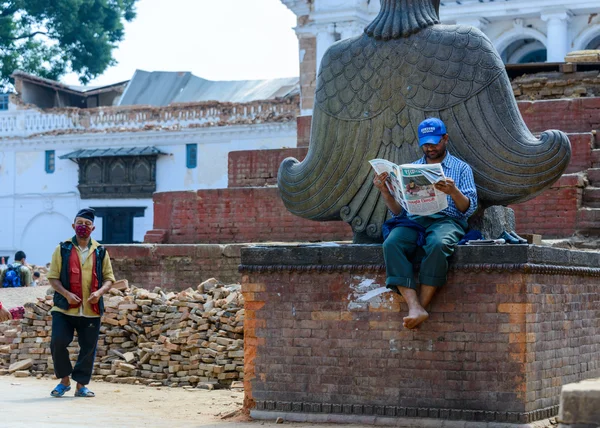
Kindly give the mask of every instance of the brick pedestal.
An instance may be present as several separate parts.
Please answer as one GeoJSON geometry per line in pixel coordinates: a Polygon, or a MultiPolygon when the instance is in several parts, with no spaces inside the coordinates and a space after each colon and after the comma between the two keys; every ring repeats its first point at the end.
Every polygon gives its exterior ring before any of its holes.
{"type": "Polygon", "coordinates": [[[436,296],[430,310],[431,318],[416,331],[405,330],[401,324],[407,307],[398,295],[388,292],[369,299],[367,293],[386,284],[381,246],[346,245],[333,247],[321,246],[254,247],[242,249],[241,268],[246,311],[245,338],[246,408],[256,417],[273,417],[276,413],[295,420],[343,420],[344,414],[374,424],[390,418],[415,418],[509,423],[527,423],[557,415],[561,385],[600,375],[600,334],[598,280],[600,276],[600,254],[533,246],[459,247],[453,259],[447,285],[436,296]]]}

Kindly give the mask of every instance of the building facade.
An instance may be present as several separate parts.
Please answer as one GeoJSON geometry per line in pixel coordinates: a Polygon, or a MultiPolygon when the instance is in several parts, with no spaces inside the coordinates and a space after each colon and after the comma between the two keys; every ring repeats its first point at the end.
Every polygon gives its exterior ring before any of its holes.
{"type": "MultiPolygon", "coordinates": [[[[600,5],[597,0],[508,0],[501,1],[485,0],[470,0],[450,1],[442,0],[440,7],[440,16],[442,23],[474,26],[483,31],[490,39],[506,63],[551,62],[563,62],[566,54],[572,51],[591,49],[600,49],[600,5]]],[[[298,18],[295,30],[299,39],[300,55],[300,81],[302,92],[301,106],[304,114],[311,114],[317,71],[324,52],[336,41],[361,34],[365,26],[372,21],[380,9],[380,0],[281,0],[298,18]]]]}
{"type": "Polygon", "coordinates": [[[53,94],[45,84],[36,88],[30,83],[29,91],[22,91],[23,86],[15,85],[21,92],[12,96],[7,110],[0,112],[0,257],[13,257],[15,251],[24,249],[31,263],[44,264],[48,262],[55,246],[71,234],[72,217],[81,207],[94,207],[98,215],[94,237],[105,243],[143,242],[144,234],[153,227],[154,209],[151,195],[156,192],[222,188],[227,186],[227,164],[229,151],[296,147],[296,119],[299,102],[298,96],[238,103],[224,102],[193,102],[164,106],[118,105],[118,100],[105,94],[107,105],[91,108],[78,108],[68,106],[67,95],[77,98],[77,103],[87,104],[93,102],[70,93],[59,83],[53,94]],[[30,102],[34,99],[55,106],[43,109],[30,102]],[[21,96],[34,93],[27,105],[21,96]]]}

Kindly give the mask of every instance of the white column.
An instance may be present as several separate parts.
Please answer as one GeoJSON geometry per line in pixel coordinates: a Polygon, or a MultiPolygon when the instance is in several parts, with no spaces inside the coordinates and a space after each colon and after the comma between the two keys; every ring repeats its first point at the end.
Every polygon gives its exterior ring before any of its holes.
{"type": "Polygon", "coordinates": [[[326,27],[321,29],[317,32],[316,39],[316,63],[317,73],[318,73],[323,56],[327,49],[335,42],[333,33],[326,27]]]}
{"type": "Polygon", "coordinates": [[[564,62],[566,56],[569,51],[568,28],[568,23],[571,16],[570,11],[562,11],[558,12],[542,14],[541,19],[547,23],[547,62],[564,62]]]}

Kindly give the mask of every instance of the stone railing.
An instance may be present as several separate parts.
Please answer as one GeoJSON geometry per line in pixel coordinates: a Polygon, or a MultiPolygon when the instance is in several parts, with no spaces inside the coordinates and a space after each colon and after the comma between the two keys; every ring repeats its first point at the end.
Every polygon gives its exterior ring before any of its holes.
{"type": "Polygon", "coordinates": [[[88,132],[113,130],[118,131],[153,129],[175,129],[215,126],[251,124],[294,121],[299,114],[299,98],[295,97],[290,99],[282,100],[259,101],[248,103],[228,103],[210,102],[181,104],[162,107],[140,106],[103,107],[91,109],[80,109],[74,108],[39,110],[35,109],[24,109],[0,113],[0,138],[28,137],[50,132],[58,133],[88,132]]]}

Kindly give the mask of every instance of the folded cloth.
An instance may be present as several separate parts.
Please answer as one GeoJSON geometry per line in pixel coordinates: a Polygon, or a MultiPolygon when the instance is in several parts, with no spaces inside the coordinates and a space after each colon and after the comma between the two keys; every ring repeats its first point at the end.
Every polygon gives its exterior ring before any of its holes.
{"type": "Polygon", "coordinates": [[[484,238],[480,231],[474,229],[470,229],[463,237],[458,243],[457,245],[467,245],[469,241],[472,241],[483,240],[484,238]]]}
{"type": "Polygon", "coordinates": [[[482,240],[473,240],[467,241],[465,245],[471,245],[469,246],[478,245],[494,245],[505,244],[505,240],[504,239],[486,240],[480,239],[482,240]]]}
{"type": "Polygon", "coordinates": [[[426,229],[422,226],[416,222],[408,218],[404,217],[393,217],[383,223],[382,228],[382,234],[385,241],[389,235],[392,230],[397,227],[408,227],[414,229],[418,232],[418,236],[416,244],[420,247],[424,246],[426,242],[426,229]]]}

